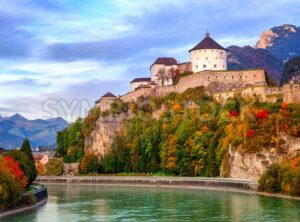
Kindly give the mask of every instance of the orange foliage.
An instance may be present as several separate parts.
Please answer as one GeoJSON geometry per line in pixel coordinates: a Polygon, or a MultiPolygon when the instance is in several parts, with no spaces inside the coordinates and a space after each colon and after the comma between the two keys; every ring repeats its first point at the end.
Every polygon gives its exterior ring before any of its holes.
{"type": "Polygon", "coordinates": [[[46,170],[44,165],[40,162],[37,162],[36,169],[37,167],[38,175],[42,176],[46,174],[46,170]]]}
{"type": "Polygon", "coordinates": [[[299,169],[300,165],[300,157],[297,157],[293,159],[292,158],[290,162],[291,164],[292,169],[295,170],[299,169]]]}
{"type": "Polygon", "coordinates": [[[172,136],[169,138],[168,145],[168,154],[167,163],[166,167],[171,170],[175,168],[176,163],[175,158],[176,145],[177,141],[177,137],[176,136],[172,136]]]}
{"type": "Polygon", "coordinates": [[[182,105],[178,103],[177,103],[173,106],[172,110],[173,108],[173,112],[176,112],[174,113],[182,111],[182,105]]]}

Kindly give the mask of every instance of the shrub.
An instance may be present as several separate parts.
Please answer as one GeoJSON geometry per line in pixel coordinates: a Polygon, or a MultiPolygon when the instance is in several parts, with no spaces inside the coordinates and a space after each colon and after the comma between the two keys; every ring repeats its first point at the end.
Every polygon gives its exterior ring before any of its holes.
{"type": "Polygon", "coordinates": [[[57,158],[54,158],[50,159],[46,165],[46,175],[55,176],[59,176],[63,174],[64,170],[64,164],[62,160],[63,159],[57,158]]]}
{"type": "Polygon", "coordinates": [[[281,191],[281,181],[282,183],[280,176],[280,165],[278,164],[272,164],[263,174],[259,180],[259,185],[258,190],[272,193],[276,193],[281,191]]]}

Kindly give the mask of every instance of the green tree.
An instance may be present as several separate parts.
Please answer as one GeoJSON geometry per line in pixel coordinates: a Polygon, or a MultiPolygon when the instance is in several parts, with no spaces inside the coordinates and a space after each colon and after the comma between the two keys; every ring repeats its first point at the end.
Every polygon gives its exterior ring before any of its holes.
{"type": "Polygon", "coordinates": [[[34,157],[33,159],[32,151],[30,143],[30,142],[27,138],[25,139],[24,139],[23,143],[20,149],[20,152],[24,153],[28,160],[28,167],[30,167],[31,171],[30,175],[29,176],[29,184],[30,184],[36,179],[37,175],[37,170],[35,164],[34,157]]]}
{"type": "Polygon", "coordinates": [[[46,164],[46,175],[53,176],[59,176],[63,174],[64,170],[64,164],[62,160],[63,159],[57,158],[53,158],[49,160],[46,164]]]}

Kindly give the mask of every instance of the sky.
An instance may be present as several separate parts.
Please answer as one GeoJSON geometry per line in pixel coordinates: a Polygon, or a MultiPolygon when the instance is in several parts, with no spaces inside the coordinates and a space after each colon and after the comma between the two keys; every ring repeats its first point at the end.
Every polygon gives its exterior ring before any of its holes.
{"type": "Polygon", "coordinates": [[[30,119],[41,118],[51,118],[59,116],[71,121],[80,116],[84,116],[87,110],[93,106],[95,101],[108,91],[118,95],[124,94],[130,90],[129,83],[135,77],[149,77],[149,67],[159,56],[174,57],[181,62],[189,61],[188,50],[202,40],[207,29],[213,38],[225,47],[232,45],[255,45],[261,33],[271,27],[286,24],[300,25],[300,0],[274,0],[270,1],[250,0],[136,0],[0,0],[0,116],[9,116],[17,112],[30,119]]]}

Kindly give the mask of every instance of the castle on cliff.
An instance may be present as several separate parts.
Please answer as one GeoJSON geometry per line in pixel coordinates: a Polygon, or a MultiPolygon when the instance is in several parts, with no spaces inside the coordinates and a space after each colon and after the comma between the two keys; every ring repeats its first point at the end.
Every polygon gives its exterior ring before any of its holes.
{"type": "MultiPolygon", "coordinates": [[[[257,97],[264,102],[275,102],[281,97],[285,103],[296,103],[300,102],[300,83],[291,82],[281,87],[268,86],[268,76],[264,69],[240,70],[227,70],[227,50],[210,37],[210,34],[207,32],[203,40],[199,42],[196,46],[189,50],[190,62],[178,63],[176,59],[171,57],[158,57],[150,67],[150,77],[145,77],[133,79],[130,83],[131,91],[124,95],[118,97],[125,102],[136,101],[139,97],[160,96],[164,96],[172,92],[182,93],[189,88],[204,86],[209,94],[217,101],[223,103],[229,98],[238,94],[245,98],[257,97]]],[[[95,103],[102,111],[108,110],[117,97],[109,92],[104,95],[95,103]]]]}

